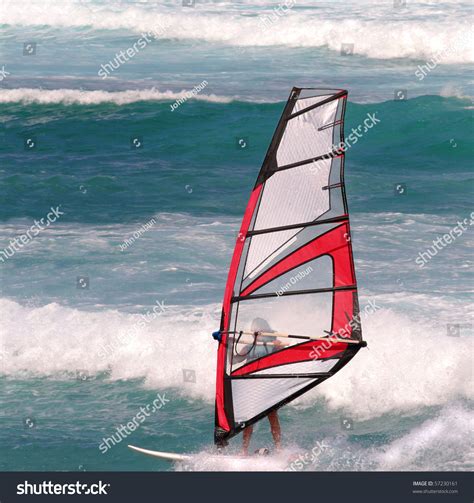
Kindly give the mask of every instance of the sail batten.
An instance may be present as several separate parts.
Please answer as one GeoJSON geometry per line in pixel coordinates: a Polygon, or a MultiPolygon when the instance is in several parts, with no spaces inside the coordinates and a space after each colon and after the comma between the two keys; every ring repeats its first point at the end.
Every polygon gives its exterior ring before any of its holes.
{"type": "Polygon", "coordinates": [[[344,141],[343,130],[347,91],[293,88],[278,124],[251,195],[237,240],[227,282],[222,311],[217,371],[215,442],[221,444],[250,425],[329,378],[349,361],[366,344],[362,340],[348,211],[343,177],[345,155],[338,147],[344,141]]]}

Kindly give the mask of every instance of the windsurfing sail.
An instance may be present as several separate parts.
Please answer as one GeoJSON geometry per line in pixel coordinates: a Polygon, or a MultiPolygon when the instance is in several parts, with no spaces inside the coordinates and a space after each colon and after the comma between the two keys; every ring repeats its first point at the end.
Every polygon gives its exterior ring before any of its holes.
{"type": "Polygon", "coordinates": [[[218,352],[215,415],[215,442],[219,445],[268,414],[326,380],[348,363],[365,343],[362,339],[357,292],[344,181],[344,137],[343,128],[347,94],[345,90],[293,88],[278,124],[248,203],[236,242],[224,295],[218,352]]]}

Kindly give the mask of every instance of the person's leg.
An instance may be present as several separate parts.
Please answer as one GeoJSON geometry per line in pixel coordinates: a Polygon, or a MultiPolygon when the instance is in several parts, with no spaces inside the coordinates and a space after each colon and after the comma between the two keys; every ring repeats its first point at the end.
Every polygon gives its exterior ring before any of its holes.
{"type": "Polygon", "coordinates": [[[267,415],[270,423],[272,436],[275,444],[276,450],[279,450],[281,447],[281,430],[278,415],[276,410],[267,415]]]}
{"type": "Polygon", "coordinates": [[[248,450],[250,442],[251,437],[253,432],[253,426],[249,426],[244,429],[243,434],[243,445],[242,452],[243,450],[243,455],[248,455],[248,450]]]}

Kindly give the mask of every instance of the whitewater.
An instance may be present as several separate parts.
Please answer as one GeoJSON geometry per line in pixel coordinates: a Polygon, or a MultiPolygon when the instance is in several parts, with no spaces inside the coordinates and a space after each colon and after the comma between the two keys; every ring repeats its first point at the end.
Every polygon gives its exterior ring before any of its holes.
{"type": "MultiPolygon", "coordinates": [[[[316,454],[301,470],[473,470],[474,460],[468,441],[472,422],[472,272],[474,243],[471,226],[420,267],[416,258],[472,213],[472,51],[471,3],[415,1],[398,10],[389,2],[293,2],[283,16],[274,1],[199,2],[192,9],[170,1],[3,1],[0,16],[1,119],[4,126],[0,131],[0,251],[22,235],[54,206],[65,213],[0,265],[0,399],[1,403],[0,462],[1,470],[289,470],[288,458],[308,451],[316,454]],[[335,376],[280,410],[285,452],[247,467],[235,461],[225,464],[212,462],[216,345],[210,334],[219,327],[223,290],[242,214],[284,103],[294,85],[349,89],[345,136],[371,113],[381,120],[347,151],[345,176],[361,310],[372,301],[379,308],[361,318],[363,336],[369,345],[335,376]],[[103,454],[98,445],[159,394],[171,400],[128,438],[128,443],[169,451],[198,453],[191,466],[174,466],[128,452],[125,440],[103,454]],[[154,40],[102,80],[97,71],[149,31],[155,34],[154,40]],[[438,63],[420,81],[415,72],[432,59],[438,63]],[[189,98],[190,91],[205,80],[209,85],[189,98]]],[[[268,425],[265,420],[257,425],[252,447],[272,446],[268,425]]],[[[241,445],[237,437],[228,448],[236,454],[241,445]]]]}

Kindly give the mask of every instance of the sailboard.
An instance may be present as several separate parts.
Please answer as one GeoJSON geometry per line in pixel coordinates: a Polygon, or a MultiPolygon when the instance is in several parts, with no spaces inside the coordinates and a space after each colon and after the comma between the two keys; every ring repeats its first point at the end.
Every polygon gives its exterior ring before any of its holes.
{"type": "Polygon", "coordinates": [[[143,448],[131,445],[128,445],[129,448],[134,451],[143,454],[156,458],[172,462],[182,462],[191,460],[193,458],[189,455],[169,452],[157,451],[143,448]]]}
{"type": "Polygon", "coordinates": [[[264,456],[257,453],[251,456],[237,455],[223,455],[222,453],[212,454],[207,453],[189,454],[182,454],[171,452],[158,451],[139,447],[131,445],[127,445],[130,449],[136,452],[155,458],[174,463],[187,462],[192,462],[204,457],[207,461],[237,461],[254,460],[257,458],[264,458],[264,456]]]}
{"type": "Polygon", "coordinates": [[[244,429],[328,379],[346,365],[366,343],[362,339],[356,281],[344,179],[344,117],[348,92],[342,89],[295,88],[291,92],[270,144],[249,200],[236,241],[225,290],[218,338],[214,442],[221,446],[244,429]]]}

